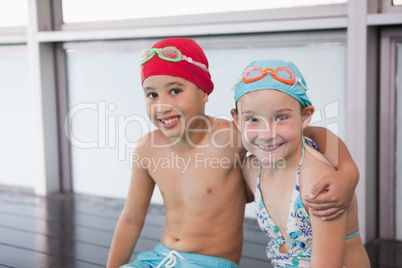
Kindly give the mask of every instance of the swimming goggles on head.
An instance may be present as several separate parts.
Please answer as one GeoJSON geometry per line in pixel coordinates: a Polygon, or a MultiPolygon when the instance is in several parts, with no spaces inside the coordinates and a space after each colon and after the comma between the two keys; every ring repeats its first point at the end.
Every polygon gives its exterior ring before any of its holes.
{"type": "Polygon", "coordinates": [[[169,46],[171,47],[145,49],[141,51],[138,57],[140,65],[143,65],[157,54],[159,58],[171,62],[178,62],[182,60],[184,60],[199,67],[204,70],[204,71],[209,72],[208,68],[202,63],[195,61],[190,57],[188,57],[182,54],[181,51],[176,48],[177,47],[169,46]]]}
{"type": "Polygon", "coordinates": [[[245,83],[250,83],[261,79],[268,75],[268,71],[272,77],[276,80],[286,84],[292,85],[298,82],[306,91],[308,90],[307,86],[303,84],[302,80],[298,77],[296,77],[293,70],[289,67],[279,67],[275,69],[269,68],[263,68],[252,66],[246,69],[243,76],[242,81],[245,83]]]}

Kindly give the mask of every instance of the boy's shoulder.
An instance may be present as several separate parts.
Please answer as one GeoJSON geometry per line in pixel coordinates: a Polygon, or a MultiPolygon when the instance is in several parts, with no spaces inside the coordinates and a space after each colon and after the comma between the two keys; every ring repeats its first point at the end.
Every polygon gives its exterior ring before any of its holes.
{"type": "Polygon", "coordinates": [[[232,148],[238,148],[242,149],[243,148],[240,137],[238,129],[233,121],[215,117],[209,117],[211,125],[210,126],[210,136],[211,142],[222,145],[228,145],[232,148]]]}
{"type": "Polygon", "coordinates": [[[159,129],[156,129],[145,134],[140,138],[136,145],[135,149],[137,153],[141,153],[146,154],[150,153],[153,148],[157,148],[168,142],[167,139],[159,129]]]}
{"type": "Polygon", "coordinates": [[[212,130],[216,130],[228,128],[236,128],[236,127],[233,121],[217,117],[208,116],[209,120],[211,123],[212,130]]]}

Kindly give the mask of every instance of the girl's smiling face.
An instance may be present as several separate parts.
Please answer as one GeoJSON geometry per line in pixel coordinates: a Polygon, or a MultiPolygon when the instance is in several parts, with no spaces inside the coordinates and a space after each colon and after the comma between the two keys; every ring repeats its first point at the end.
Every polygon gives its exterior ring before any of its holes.
{"type": "Polygon", "coordinates": [[[311,119],[314,109],[312,106],[303,107],[296,99],[287,94],[277,90],[259,90],[253,91],[242,96],[237,103],[237,113],[232,109],[232,115],[237,126],[241,133],[243,144],[248,151],[253,154],[262,162],[268,164],[273,164],[287,159],[292,156],[301,143],[302,132],[303,128],[307,127],[311,119]]]}

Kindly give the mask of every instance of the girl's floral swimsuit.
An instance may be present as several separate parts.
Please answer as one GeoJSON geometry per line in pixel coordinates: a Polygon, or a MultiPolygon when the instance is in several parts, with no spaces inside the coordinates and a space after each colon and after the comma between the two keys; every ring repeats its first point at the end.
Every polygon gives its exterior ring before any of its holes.
{"type": "Polygon", "coordinates": [[[258,175],[255,194],[255,208],[258,222],[262,231],[268,235],[271,239],[266,248],[266,254],[274,267],[312,267],[310,262],[312,247],[312,230],[310,220],[310,218],[303,205],[299,191],[299,180],[300,168],[303,160],[305,147],[305,142],[303,139],[303,147],[302,154],[296,176],[296,184],[294,189],[292,195],[286,232],[292,240],[285,240],[283,236],[266,209],[262,197],[260,189],[260,183],[261,163],[258,175]],[[291,243],[291,247],[287,253],[281,253],[279,249],[283,242],[287,242],[291,243]]]}
{"type": "MultiPolygon", "coordinates": [[[[292,240],[285,240],[283,236],[266,209],[262,197],[260,189],[260,183],[261,163],[258,174],[255,195],[255,209],[258,222],[262,231],[268,235],[271,239],[266,248],[266,254],[274,267],[284,267],[288,268],[293,267],[311,267],[312,237],[312,231],[310,218],[304,207],[299,191],[300,186],[299,181],[300,170],[304,156],[305,147],[305,143],[307,143],[316,149],[318,149],[317,145],[311,140],[305,137],[303,140],[303,149],[296,176],[296,184],[292,194],[286,231],[289,236],[292,240]],[[283,242],[291,243],[291,247],[287,253],[281,253],[279,249],[283,242]]],[[[357,232],[346,237],[347,240],[354,237],[359,234],[359,229],[357,232]]]]}

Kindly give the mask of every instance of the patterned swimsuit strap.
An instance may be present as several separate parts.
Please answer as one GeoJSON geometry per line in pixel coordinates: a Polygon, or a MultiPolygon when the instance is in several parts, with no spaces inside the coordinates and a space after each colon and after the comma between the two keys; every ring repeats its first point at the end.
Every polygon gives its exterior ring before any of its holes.
{"type": "Polygon", "coordinates": [[[302,136],[302,154],[299,162],[298,169],[296,177],[296,187],[298,191],[299,189],[299,179],[301,166],[304,158],[305,147],[305,143],[306,143],[304,138],[302,136]]]}

